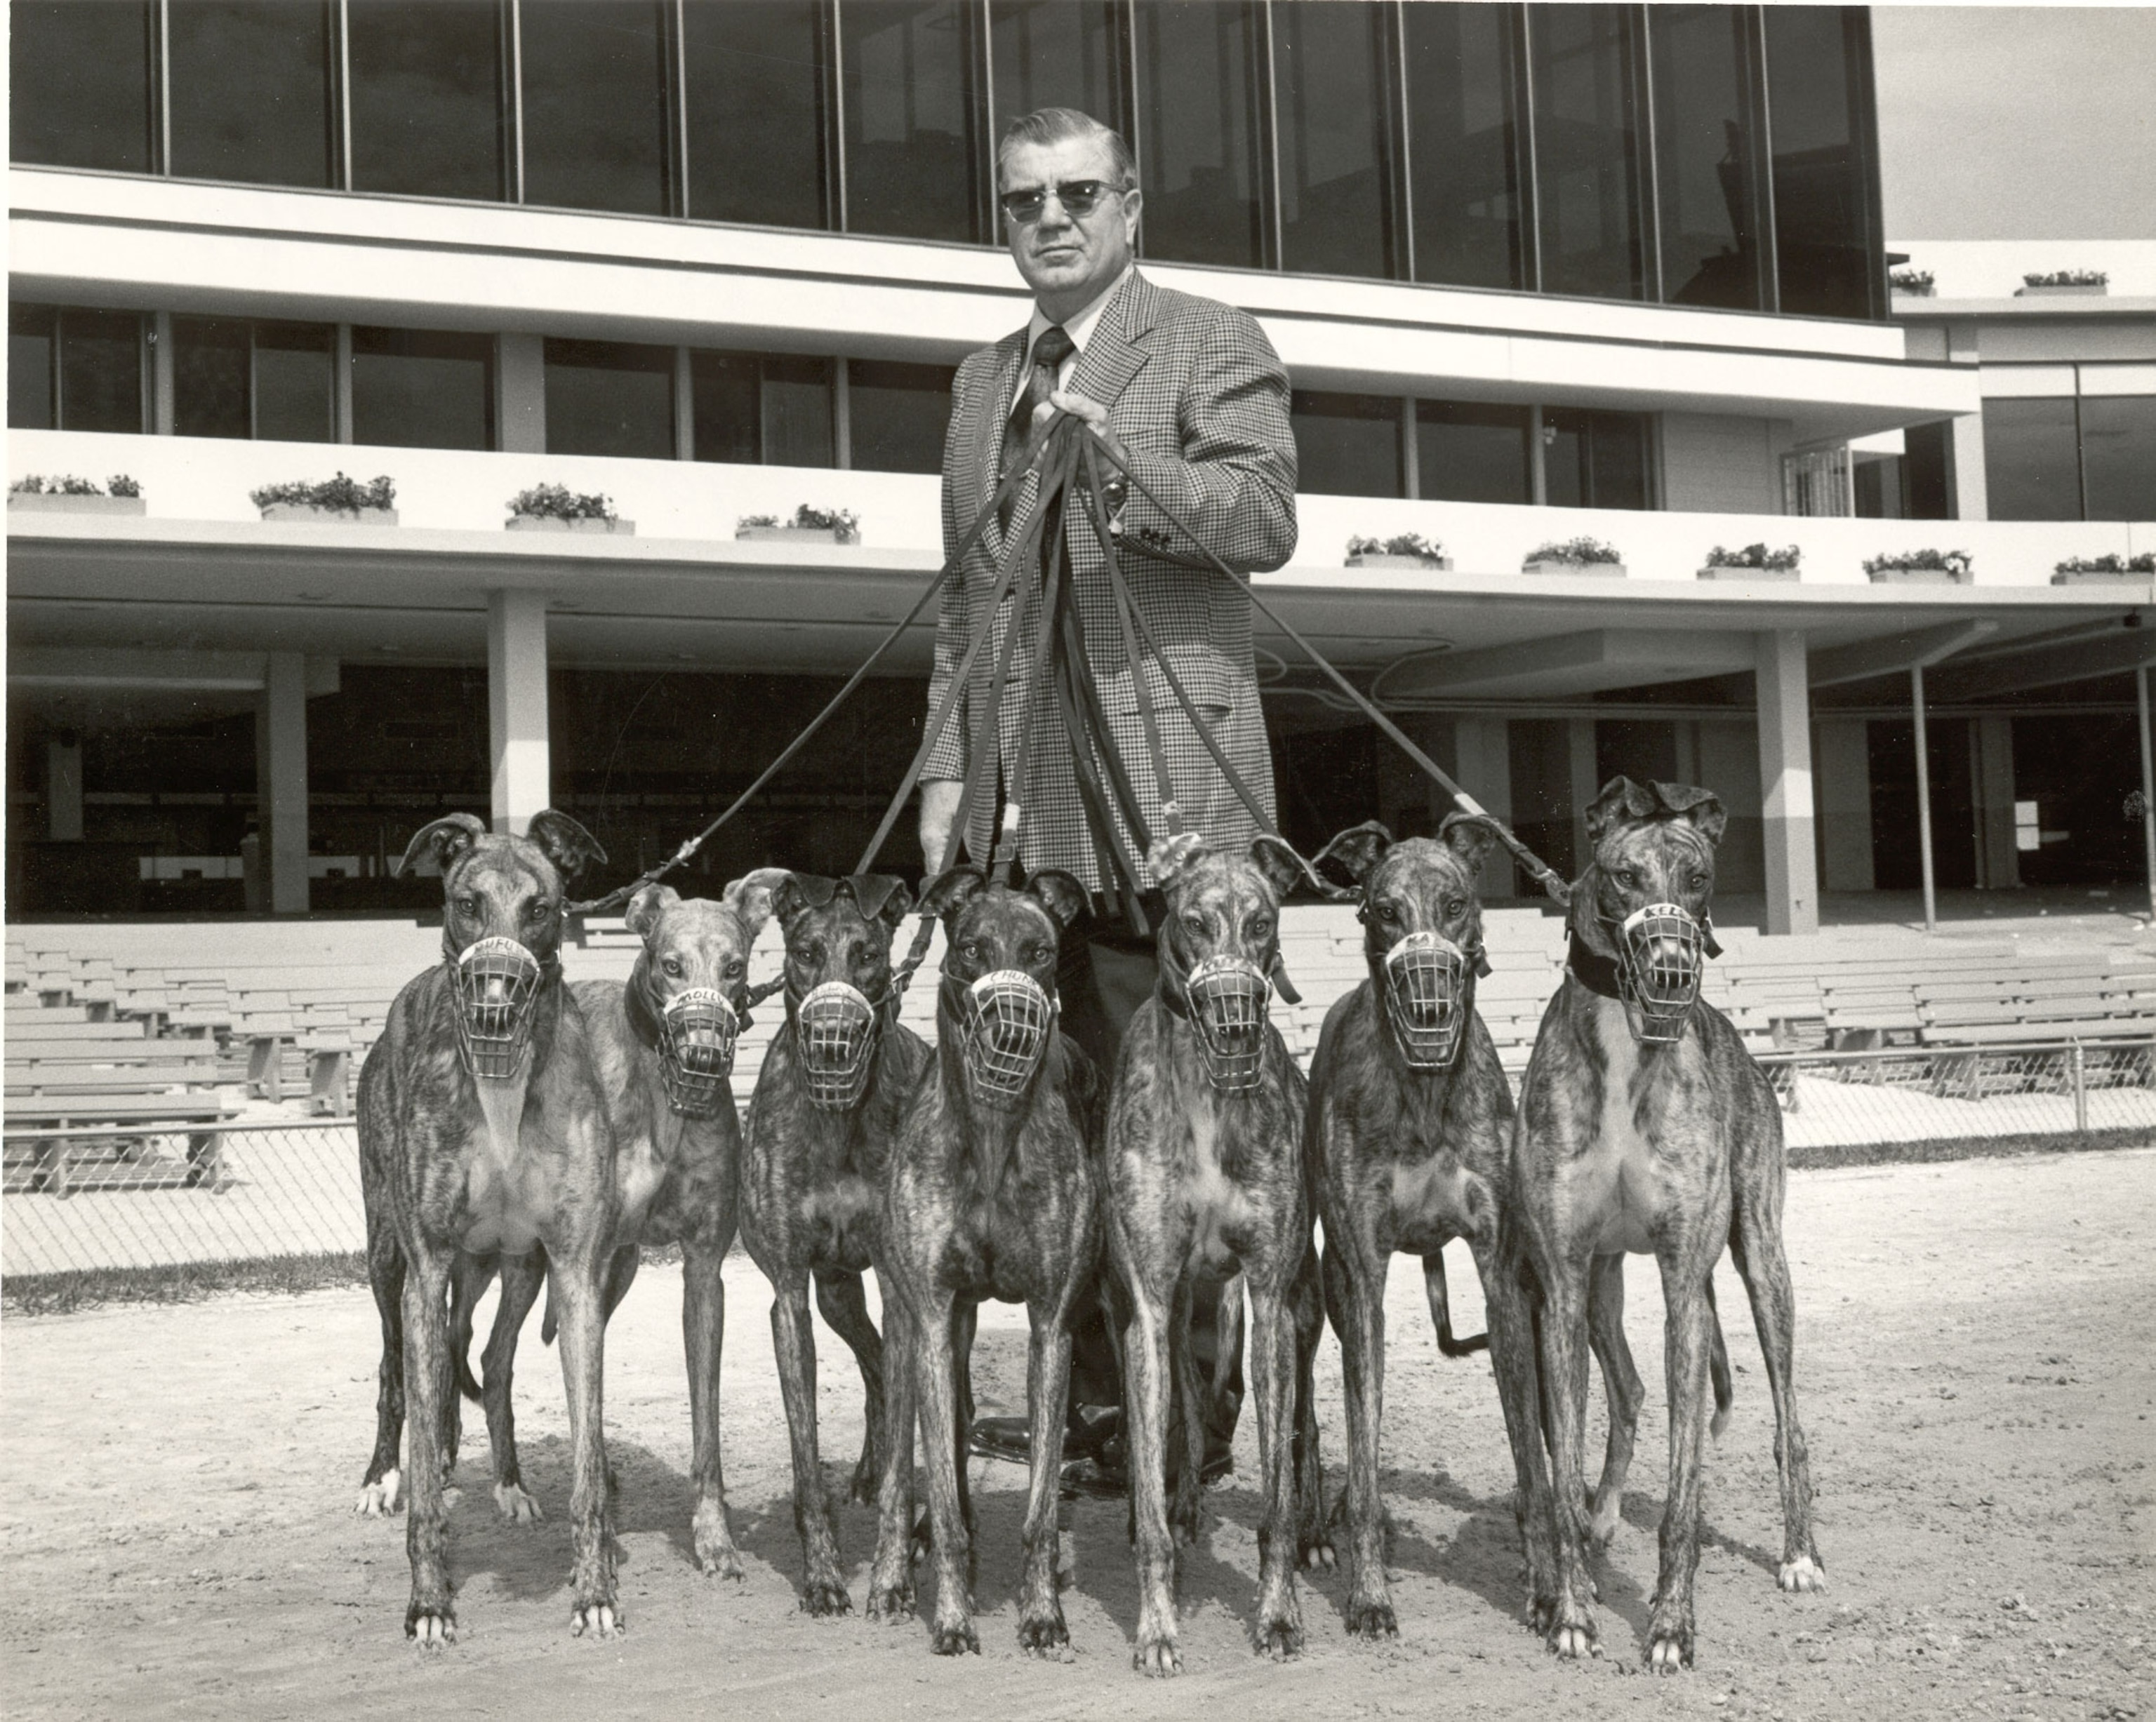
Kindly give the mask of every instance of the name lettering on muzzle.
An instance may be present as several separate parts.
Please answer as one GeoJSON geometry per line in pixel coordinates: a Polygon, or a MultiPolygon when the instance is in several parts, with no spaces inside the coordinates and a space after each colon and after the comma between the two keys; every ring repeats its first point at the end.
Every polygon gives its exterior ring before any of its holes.
{"type": "Polygon", "coordinates": [[[479,940],[454,956],[453,971],[457,1007],[454,1017],[460,1050],[469,1074],[483,1081],[508,1081],[519,1075],[529,1051],[536,1001],[542,977],[542,966],[526,946],[512,938],[496,935],[479,940]]]}
{"type": "Polygon", "coordinates": [[[731,1077],[740,1018],[725,995],[711,988],[690,988],[667,1000],[660,1014],[660,1079],[670,1106],[678,1114],[689,1118],[707,1118],[718,1112],[726,1085],[731,1077]]]}
{"type": "Polygon", "coordinates": [[[1465,993],[1471,961],[1458,945],[1431,931],[1419,931],[1404,935],[1389,950],[1383,962],[1384,1010],[1401,1053],[1410,1069],[1425,1070],[1449,1068],[1458,1054],[1469,1012],[1465,993]]]}
{"type": "Polygon", "coordinates": [[[1185,986],[1191,1021],[1211,1085],[1222,1093],[1248,1092],[1260,1084],[1266,1039],[1270,987],[1266,974],[1244,957],[1217,955],[1203,959],[1190,970],[1185,986]]]}
{"type": "Polygon", "coordinates": [[[1045,1055],[1055,1019],[1055,1005],[1039,982],[1022,971],[1004,970],[986,974],[964,988],[960,1003],[963,1060],[976,1095],[991,1104],[1010,1104],[1022,1096],[1045,1055]]]}
{"type": "Polygon", "coordinates": [[[1644,1043],[1671,1044],[1681,1040],[1700,992],[1706,941],[1702,923],[1680,905],[1660,903],[1645,905],[1625,918],[1617,930],[1619,987],[1628,1027],[1636,1040],[1644,1043]]]}
{"type": "Polygon", "coordinates": [[[848,982],[834,981],[819,984],[803,998],[793,1013],[796,1048],[808,1099],[819,1110],[849,1111],[859,1103],[866,1088],[876,1051],[880,1018],[865,995],[848,982]]]}

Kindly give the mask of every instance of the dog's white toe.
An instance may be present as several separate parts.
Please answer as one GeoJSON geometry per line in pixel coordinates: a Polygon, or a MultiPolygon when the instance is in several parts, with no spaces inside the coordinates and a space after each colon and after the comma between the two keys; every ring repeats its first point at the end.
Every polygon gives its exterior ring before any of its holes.
{"type": "Polygon", "coordinates": [[[537,1523],[543,1520],[543,1514],[536,1500],[519,1485],[502,1484],[495,1486],[493,1492],[497,1509],[503,1518],[513,1524],[537,1523]]]}
{"type": "Polygon", "coordinates": [[[1783,1564],[1779,1571],[1779,1583],[1780,1590],[1791,1594],[1823,1591],[1826,1587],[1826,1579],[1823,1570],[1812,1557],[1806,1555],[1783,1564]]]}
{"type": "Polygon", "coordinates": [[[361,1516],[385,1517],[393,1515],[397,1511],[401,1485],[401,1474],[398,1469],[390,1469],[377,1482],[365,1484],[360,1493],[355,1509],[361,1516]]]}

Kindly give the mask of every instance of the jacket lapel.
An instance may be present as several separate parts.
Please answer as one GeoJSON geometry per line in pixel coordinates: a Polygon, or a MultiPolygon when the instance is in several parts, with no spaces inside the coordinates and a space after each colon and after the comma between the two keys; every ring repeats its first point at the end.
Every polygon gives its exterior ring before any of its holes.
{"type": "Polygon", "coordinates": [[[1135,269],[1122,290],[1104,311],[1072,374],[1071,390],[1111,408],[1152,355],[1146,340],[1159,320],[1159,291],[1135,269]]]}
{"type": "MultiPolygon", "coordinates": [[[[998,479],[1004,430],[1018,385],[1018,374],[1028,346],[1028,329],[1022,328],[999,342],[990,386],[982,397],[973,429],[973,445],[971,453],[976,482],[972,509],[984,508],[993,496],[998,479]]],[[[985,525],[982,543],[991,566],[1000,559],[1004,538],[993,515],[985,525]]],[[[962,515],[962,527],[971,516],[962,515]]]]}

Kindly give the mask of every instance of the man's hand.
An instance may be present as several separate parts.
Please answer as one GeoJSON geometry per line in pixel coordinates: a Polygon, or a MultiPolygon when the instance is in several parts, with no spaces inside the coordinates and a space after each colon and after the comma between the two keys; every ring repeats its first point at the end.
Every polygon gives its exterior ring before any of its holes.
{"type": "Polygon", "coordinates": [[[927,867],[932,873],[941,866],[959,809],[964,784],[959,780],[928,780],[921,784],[920,838],[927,867]]]}
{"type": "Polygon", "coordinates": [[[1116,530],[1121,531],[1120,517],[1129,487],[1123,470],[1130,458],[1128,449],[1110,426],[1108,408],[1075,392],[1054,390],[1045,405],[1037,411],[1035,424],[1050,410],[1061,409],[1083,422],[1111,455],[1112,463],[1101,472],[1103,498],[1108,514],[1116,517],[1116,530]]]}

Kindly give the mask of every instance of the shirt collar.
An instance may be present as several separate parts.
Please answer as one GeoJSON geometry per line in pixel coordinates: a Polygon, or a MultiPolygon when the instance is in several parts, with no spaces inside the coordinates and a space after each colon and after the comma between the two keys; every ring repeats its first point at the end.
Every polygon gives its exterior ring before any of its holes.
{"type": "MultiPolygon", "coordinates": [[[[1061,325],[1073,343],[1075,356],[1081,355],[1106,309],[1128,281],[1135,270],[1134,261],[1097,297],[1061,325]]],[[[1033,310],[1028,327],[1026,351],[1029,356],[1037,341],[1052,323],[1036,305],[1033,310]]]]}

